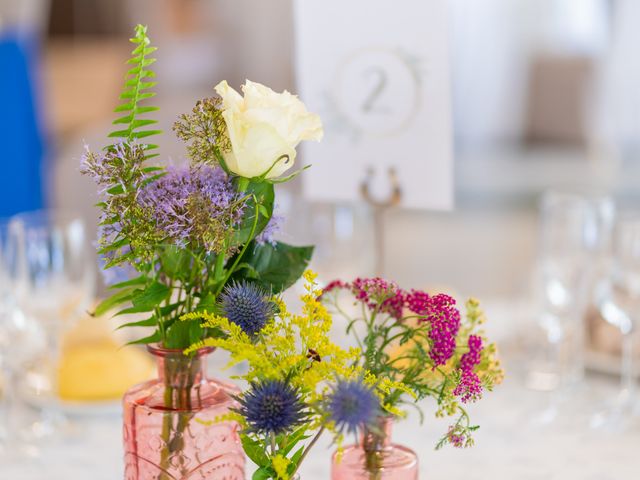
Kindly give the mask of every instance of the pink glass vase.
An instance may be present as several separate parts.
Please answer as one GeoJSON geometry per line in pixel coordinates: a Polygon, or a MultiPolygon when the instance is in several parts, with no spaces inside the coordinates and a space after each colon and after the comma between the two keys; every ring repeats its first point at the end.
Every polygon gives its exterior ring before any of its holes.
{"type": "Polygon", "coordinates": [[[186,356],[179,350],[164,349],[157,346],[149,346],[148,350],[157,359],[159,378],[136,386],[126,393],[123,400],[124,422],[125,480],[244,480],[244,467],[245,459],[238,432],[238,426],[233,422],[219,422],[216,418],[227,413],[236,403],[232,396],[240,391],[235,386],[207,378],[205,371],[206,356],[214,350],[210,348],[201,349],[192,356],[186,356]]]}
{"type": "Polygon", "coordinates": [[[393,421],[393,417],[381,417],[379,423],[375,429],[367,429],[362,436],[360,444],[345,447],[341,457],[336,451],[332,459],[332,480],[418,480],[418,459],[415,453],[409,448],[392,443],[391,437],[393,421]]]}

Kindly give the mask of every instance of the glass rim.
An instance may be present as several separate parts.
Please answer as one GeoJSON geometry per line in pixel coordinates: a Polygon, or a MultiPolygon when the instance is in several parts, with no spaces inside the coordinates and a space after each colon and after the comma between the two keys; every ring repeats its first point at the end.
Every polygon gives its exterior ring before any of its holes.
{"type": "MultiPolygon", "coordinates": [[[[179,355],[185,358],[189,358],[191,355],[184,355],[184,349],[167,348],[162,346],[158,343],[151,343],[145,345],[148,352],[155,356],[163,357],[165,358],[179,355]]],[[[192,355],[195,356],[200,357],[213,352],[217,348],[210,346],[204,346],[194,351],[192,355]]]]}
{"type": "Polygon", "coordinates": [[[55,221],[58,220],[64,223],[71,223],[79,220],[84,225],[84,219],[81,213],[77,211],[68,209],[48,208],[44,208],[42,209],[32,210],[20,212],[8,218],[8,224],[18,223],[28,226],[31,224],[38,223],[43,220],[51,219],[55,221]]]}

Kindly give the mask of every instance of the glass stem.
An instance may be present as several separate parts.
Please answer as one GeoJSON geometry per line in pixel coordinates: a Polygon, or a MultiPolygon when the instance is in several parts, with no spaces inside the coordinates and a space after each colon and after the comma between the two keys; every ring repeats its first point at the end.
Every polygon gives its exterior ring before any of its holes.
{"type": "Polygon", "coordinates": [[[634,339],[631,333],[623,334],[622,346],[621,373],[621,402],[623,407],[629,404],[633,397],[633,392],[635,385],[633,374],[633,347],[634,339]]]}

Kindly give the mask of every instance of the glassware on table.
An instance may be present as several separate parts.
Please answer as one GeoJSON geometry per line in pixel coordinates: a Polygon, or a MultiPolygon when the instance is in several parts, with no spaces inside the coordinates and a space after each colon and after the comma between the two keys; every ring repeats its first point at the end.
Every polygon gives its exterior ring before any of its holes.
{"type": "Polygon", "coordinates": [[[243,480],[245,459],[236,422],[220,422],[215,419],[227,413],[237,404],[233,396],[241,392],[235,386],[207,378],[205,370],[206,359],[214,348],[203,348],[191,356],[185,356],[181,350],[172,350],[150,345],[147,350],[157,359],[159,378],[133,387],[124,395],[124,424],[125,480],[158,480],[204,478],[212,480],[243,480]]]}
{"type": "Polygon", "coordinates": [[[622,337],[621,368],[621,388],[609,409],[594,415],[591,424],[595,428],[602,427],[619,430],[632,422],[631,417],[640,414],[640,405],[637,398],[636,382],[633,373],[633,348],[640,323],[640,213],[623,215],[619,218],[614,230],[613,245],[608,275],[598,282],[595,292],[595,303],[603,319],[620,330],[622,337]]]}
{"type": "Polygon", "coordinates": [[[527,382],[531,388],[549,391],[577,384],[584,376],[585,325],[584,316],[594,277],[609,246],[614,213],[614,202],[608,197],[590,197],[571,193],[547,192],[542,198],[540,206],[540,240],[538,260],[538,279],[536,287],[539,292],[540,307],[539,324],[546,336],[545,358],[535,364],[527,382]]]}
{"type": "Polygon", "coordinates": [[[25,318],[38,324],[46,340],[42,361],[26,375],[22,387],[30,402],[42,407],[42,419],[33,425],[33,434],[37,437],[54,433],[65,421],[60,409],[57,391],[57,376],[62,346],[62,337],[87,311],[94,297],[95,277],[94,261],[90,253],[90,244],[82,219],[70,213],[56,210],[44,210],[19,214],[11,218],[10,232],[16,247],[15,283],[14,290],[16,308],[25,318]]]}
{"type": "Polygon", "coordinates": [[[393,443],[391,438],[392,434],[393,417],[381,417],[375,431],[367,429],[363,434],[359,444],[346,446],[341,454],[337,452],[333,454],[331,476],[332,480],[418,480],[418,459],[416,454],[409,448],[393,443]]]}
{"type": "Polygon", "coordinates": [[[8,221],[0,220],[0,370],[1,374],[0,405],[0,452],[13,455],[17,453],[30,453],[34,451],[28,440],[26,428],[29,423],[29,413],[18,397],[17,392],[18,379],[24,374],[25,364],[36,355],[41,348],[43,338],[37,325],[21,314],[15,303],[16,268],[17,264],[15,237],[11,235],[8,221]]]}

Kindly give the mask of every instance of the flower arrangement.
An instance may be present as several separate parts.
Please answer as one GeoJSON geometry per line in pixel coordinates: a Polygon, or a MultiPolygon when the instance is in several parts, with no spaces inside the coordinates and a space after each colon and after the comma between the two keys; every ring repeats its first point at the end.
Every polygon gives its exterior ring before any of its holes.
{"type": "MultiPolygon", "coordinates": [[[[323,290],[316,286],[314,273],[306,271],[302,314],[291,314],[279,295],[303,275],[312,253],[312,247],[296,247],[274,240],[282,219],[274,214],[275,184],[289,180],[302,170],[284,176],[295,163],[297,145],[304,140],[321,140],[321,121],[295,97],[247,80],[240,94],[223,81],[214,88],[218,97],[204,99],[174,124],[174,132],[186,145],[190,165],[166,167],[150,164],[158,146],[146,140],[162,132],[148,127],[158,122],[147,116],[159,109],[143,103],[154,95],[153,51],[144,25],[135,27],[134,48],[115,124],[121,126],[109,136],[120,140],[97,152],[86,149],[81,171],[95,179],[102,197],[98,249],[105,267],[122,278],[109,287],[116,292],[96,307],[96,315],[117,308],[117,315],[145,314],[147,318],[122,325],[151,328],[151,333],[130,343],[155,344],[149,349],[161,356],[163,387],[140,385],[125,395],[125,440],[128,470],[133,478],[170,478],[198,472],[205,477],[215,470],[226,478],[244,478],[244,460],[229,443],[239,447],[235,428],[239,424],[242,449],[257,466],[253,479],[292,479],[322,433],[328,430],[339,447],[347,434],[359,433],[381,444],[385,433],[379,419],[404,416],[403,408],[427,397],[435,398],[439,415],[459,415],[438,445],[470,446],[475,428],[462,405],[478,398],[502,379],[494,345],[488,343],[479,329],[484,317],[475,299],[467,302],[464,322],[452,297],[402,290],[394,283],[377,278],[333,283],[323,290]],[[239,377],[249,385],[244,392],[205,379],[202,357],[214,347],[231,353],[231,364],[246,363],[247,372],[239,377]],[[348,319],[347,331],[356,339],[359,348],[343,349],[330,340],[332,320],[327,303],[348,319]],[[350,290],[362,313],[350,318],[341,308],[336,293],[350,290]],[[201,431],[203,424],[215,429],[213,423],[231,425],[231,443],[201,431]],[[210,440],[217,443],[216,458],[204,458],[198,447],[210,440]],[[207,437],[198,443],[196,431],[207,437]],[[219,411],[215,421],[206,420],[219,411]]],[[[377,477],[381,458],[369,451],[365,466],[377,477]]]]}
{"type": "MultiPolygon", "coordinates": [[[[323,132],[319,116],[308,112],[300,100],[289,92],[277,93],[260,84],[246,81],[241,94],[222,81],[215,88],[217,96],[198,101],[191,112],[179,116],[172,129],[186,145],[189,165],[164,167],[150,163],[160,147],[148,140],[161,132],[153,128],[158,120],[148,117],[159,109],[145,102],[155,96],[154,51],[145,26],[138,25],[131,41],[134,45],[115,123],[119,128],[108,136],[117,140],[100,151],[86,149],[80,170],[94,180],[101,194],[98,249],[105,270],[111,273],[113,294],[96,307],[95,316],[116,309],[116,316],[145,315],[144,319],[125,323],[121,326],[150,328],[150,333],[130,343],[146,345],[157,358],[161,369],[158,382],[134,387],[125,396],[125,443],[127,478],[172,478],[194,472],[196,461],[203,470],[215,468],[214,460],[204,455],[216,455],[224,465],[226,478],[243,478],[244,459],[228,445],[237,439],[233,424],[228,424],[231,441],[214,452],[197,452],[200,444],[191,432],[200,428],[197,422],[208,412],[226,411],[233,402],[231,395],[235,387],[204,378],[203,357],[207,350],[184,356],[181,352],[193,344],[224,335],[220,328],[197,319],[198,312],[223,312],[251,338],[267,325],[276,305],[256,303],[264,291],[276,296],[298,280],[308,264],[314,247],[294,247],[273,238],[283,219],[274,213],[275,184],[287,181],[302,170],[286,175],[295,163],[297,145],[304,140],[320,140],[323,132]],[[141,407],[149,409],[146,417],[138,417],[141,407]]],[[[292,408],[292,421],[300,415],[292,408]]]]}
{"type": "Polygon", "coordinates": [[[429,397],[434,399],[438,407],[436,416],[458,416],[439,442],[437,448],[450,444],[456,447],[468,447],[474,444],[472,434],[478,427],[472,424],[463,404],[481,399],[483,391],[490,390],[502,381],[503,373],[499,363],[495,344],[489,343],[480,328],[486,320],[477,300],[471,299],[466,302],[466,315],[464,319],[453,298],[444,294],[431,295],[419,290],[404,291],[396,283],[380,278],[357,279],[351,282],[334,281],[323,289],[322,301],[347,320],[346,331],[363,351],[356,364],[378,379],[377,387],[387,414],[397,418],[405,416],[404,405],[416,406],[416,402],[429,397]],[[340,301],[340,292],[349,292],[354,299],[358,314],[352,315],[346,312],[340,301]]]}
{"type": "Polygon", "coordinates": [[[146,141],[161,131],[149,129],[157,120],[145,117],[159,108],[143,104],[154,95],[153,51],[145,26],[137,25],[132,41],[135,47],[121,98],[124,102],[114,110],[123,114],[113,123],[122,127],[109,136],[121,140],[99,152],[87,150],[83,158],[82,172],[95,180],[101,194],[99,251],[105,267],[134,277],[110,285],[115,293],[96,308],[97,315],[123,305],[116,315],[148,313],[147,319],[125,325],[150,327],[153,332],[133,343],[158,343],[167,348],[183,349],[215,332],[203,329],[198,322],[176,321],[184,313],[216,309],[227,285],[248,280],[277,295],[300,277],[312,254],[312,247],[294,247],[275,240],[274,236],[282,219],[274,213],[274,184],[285,181],[294,176],[282,177],[295,163],[297,144],[303,140],[318,140],[323,136],[319,116],[308,112],[300,101],[288,92],[276,93],[262,85],[248,81],[243,87],[244,97],[223,81],[214,88],[219,96],[199,101],[191,113],[182,115],[174,125],[175,134],[186,143],[190,165],[166,168],[148,163],[158,147],[146,141]]]}
{"type": "Polygon", "coordinates": [[[244,363],[248,366],[247,373],[240,376],[248,385],[248,389],[238,396],[240,407],[227,417],[239,422],[242,428],[241,439],[246,454],[258,467],[252,478],[287,480],[295,475],[300,465],[323,432],[329,430],[339,445],[346,434],[361,431],[373,424],[381,413],[381,401],[380,388],[401,388],[387,379],[381,383],[356,363],[361,354],[359,349],[344,350],[330,340],[329,335],[332,325],[331,317],[319,298],[322,291],[315,285],[315,274],[308,270],[304,275],[306,292],[300,297],[303,303],[302,314],[291,314],[280,298],[268,294],[251,283],[231,285],[225,293],[228,299],[220,313],[195,312],[182,317],[184,321],[200,320],[202,328],[218,330],[221,334],[193,344],[186,353],[206,347],[221,348],[231,353],[230,365],[244,363]]]}

